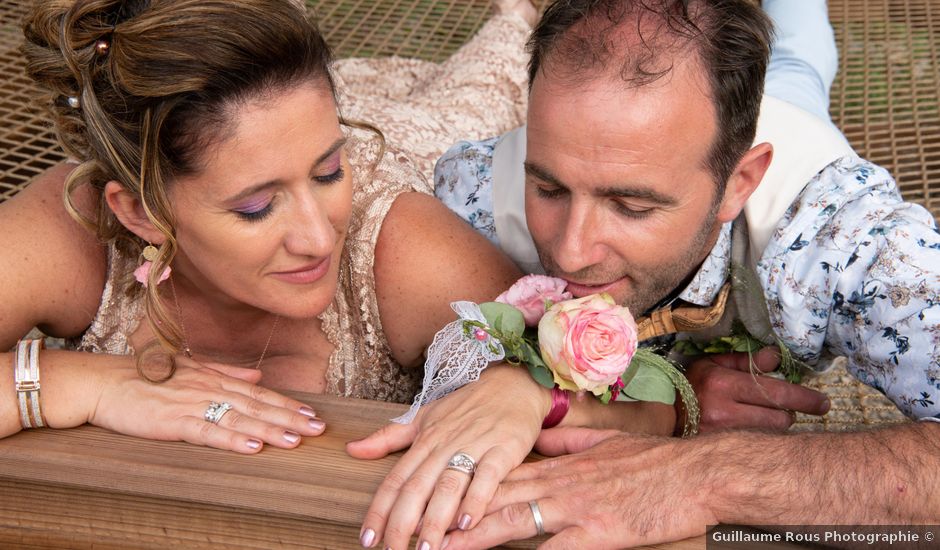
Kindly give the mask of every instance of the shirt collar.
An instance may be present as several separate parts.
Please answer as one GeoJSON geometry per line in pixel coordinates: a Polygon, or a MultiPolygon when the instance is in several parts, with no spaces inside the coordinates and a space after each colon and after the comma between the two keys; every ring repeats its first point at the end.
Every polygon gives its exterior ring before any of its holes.
{"type": "Polygon", "coordinates": [[[711,305],[727,279],[731,262],[731,242],[732,222],[726,222],[721,228],[716,243],[691,281],[679,295],[678,298],[693,305],[706,306],[711,305]]]}

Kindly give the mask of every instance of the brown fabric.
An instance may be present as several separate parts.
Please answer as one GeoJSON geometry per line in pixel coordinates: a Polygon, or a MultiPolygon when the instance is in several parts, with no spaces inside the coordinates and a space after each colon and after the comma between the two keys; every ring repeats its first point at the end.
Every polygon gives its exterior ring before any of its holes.
{"type": "Polygon", "coordinates": [[[640,342],[651,338],[679,332],[692,332],[712,327],[718,323],[722,318],[726,308],[731,289],[731,283],[726,283],[719,292],[712,305],[706,307],[690,305],[683,305],[676,307],[667,307],[656,310],[647,317],[642,317],[637,320],[638,336],[640,342]]]}

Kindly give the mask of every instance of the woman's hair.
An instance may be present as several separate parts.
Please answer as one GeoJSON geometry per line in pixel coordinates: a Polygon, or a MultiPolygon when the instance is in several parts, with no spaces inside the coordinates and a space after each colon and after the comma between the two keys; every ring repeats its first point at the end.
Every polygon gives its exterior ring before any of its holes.
{"type": "MultiPolygon", "coordinates": [[[[175,312],[170,313],[157,292],[156,277],[171,263],[177,248],[167,187],[177,178],[199,172],[206,149],[226,138],[240,105],[312,80],[334,93],[330,72],[331,52],[300,1],[281,0],[39,0],[24,21],[26,71],[44,90],[39,104],[51,114],[60,143],[70,156],[83,162],[66,180],[65,206],[73,216],[96,233],[102,242],[113,243],[122,254],[136,258],[144,243],[120,223],[106,204],[103,191],[106,182],[116,181],[139,198],[150,221],[166,238],[154,263],[146,293],[147,317],[163,348],[178,351],[182,338],[175,312]],[[82,215],[71,201],[76,187],[86,183],[96,192],[95,211],[82,215]]],[[[127,284],[128,293],[139,287],[127,284]]]]}

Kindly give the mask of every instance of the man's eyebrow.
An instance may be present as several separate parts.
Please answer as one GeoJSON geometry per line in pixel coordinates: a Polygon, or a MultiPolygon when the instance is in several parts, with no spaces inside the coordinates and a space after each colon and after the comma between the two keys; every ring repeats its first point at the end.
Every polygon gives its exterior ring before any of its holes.
{"type": "MultiPolygon", "coordinates": [[[[610,186],[598,188],[595,192],[596,195],[640,199],[663,206],[673,206],[679,203],[675,198],[663,194],[644,186],[610,186]]],[[[526,173],[547,183],[568,190],[568,186],[548,170],[536,164],[526,161],[524,165],[526,173]]]]}
{"type": "MultiPolygon", "coordinates": [[[[224,201],[230,204],[235,203],[267,188],[280,183],[276,180],[272,180],[253,185],[245,189],[224,201]]],[[[344,137],[337,140],[322,154],[318,157],[313,164],[314,168],[336,153],[339,149],[345,145],[348,140],[344,137]]]]}

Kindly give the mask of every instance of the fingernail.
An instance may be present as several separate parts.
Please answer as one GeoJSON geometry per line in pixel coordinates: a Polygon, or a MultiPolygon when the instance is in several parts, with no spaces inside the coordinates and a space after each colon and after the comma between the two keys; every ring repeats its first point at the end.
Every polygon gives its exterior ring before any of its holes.
{"type": "Polygon", "coordinates": [[[299,408],[299,413],[309,417],[315,417],[316,415],[315,411],[311,408],[307,406],[303,406],[299,408]]]}
{"type": "Polygon", "coordinates": [[[300,440],[301,436],[295,432],[289,431],[285,431],[283,435],[285,440],[292,444],[296,443],[300,440]]]}
{"type": "Polygon", "coordinates": [[[365,530],[360,537],[360,543],[362,547],[367,548],[371,548],[375,541],[375,532],[371,528],[365,530]]]}
{"type": "Polygon", "coordinates": [[[446,534],[442,540],[441,549],[442,550],[446,549],[449,544],[450,540],[450,536],[446,534]]]}
{"type": "Polygon", "coordinates": [[[254,439],[248,439],[245,444],[249,448],[254,450],[260,448],[262,444],[262,442],[258,440],[254,439]]]}
{"type": "Polygon", "coordinates": [[[831,400],[827,397],[825,397],[821,408],[822,412],[822,414],[827,414],[831,407],[831,400]]]}
{"type": "Polygon", "coordinates": [[[321,420],[313,419],[308,420],[308,424],[312,430],[319,431],[323,431],[325,428],[325,423],[321,420]]]}
{"type": "Polygon", "coordinates": [[[422,541],[419,547],[418,546],[418,550],[430,550],[430,544],[426,541],[422,541]]]}
{"type": "Polygon", "coordinates": [[[460,518],[458,524],[458,528],[461,530],[465,530],[469,528],[472,518],[467,514],[463,514],[460,518]]]}

